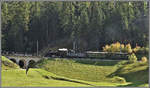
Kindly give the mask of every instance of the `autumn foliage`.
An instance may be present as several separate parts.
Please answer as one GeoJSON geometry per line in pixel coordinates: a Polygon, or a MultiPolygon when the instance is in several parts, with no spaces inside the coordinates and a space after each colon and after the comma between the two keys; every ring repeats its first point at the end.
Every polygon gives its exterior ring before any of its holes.
{"type": "Polygon", "coordinates": [[[103,47],[103,51],[106,52],[121,52],[128,53],[132,53],[133,50],[132,49],[130,44],[125,44],[127,45],[121,44],[118,42],[114,43],[110,45],[107,45],[103,47]]]}

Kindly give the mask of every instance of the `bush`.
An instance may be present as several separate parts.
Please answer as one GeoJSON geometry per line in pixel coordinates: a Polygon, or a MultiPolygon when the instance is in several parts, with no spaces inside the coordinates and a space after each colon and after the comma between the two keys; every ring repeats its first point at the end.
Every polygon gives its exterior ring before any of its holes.
{"type": "Polygon", "coordinates": [[[132,53],[132,49],[130,44],[125,45],[123,44],[119,44],[121,43],[117,42],[110,45],[105,45],[107,46],[103,47],[103,51],[108,52],[120,52],[121,49],[121,52],[128,53],[132,53]]]}
{"type": "Polygon", "coordinates": [[[122,45],[118,42],[112,44],[110,45],[105,45],[107,46],[103,47],[103,51],[108,52],[120,52],[120,48],[125,46],[122,44],[122,45]]]}
{"type": "Polygon", "coordinates": [[[137,61],[137,58],[135,54],[133,53],[127,58],[129,58],[129,62],[133,63],[137,61]]]}
{"type": "Polygon", "coordinates": [[[141,58],[141,62],[145,62],[143,63],[147,62],[147,58],[145,56],[141,58]]]}
{"type": "Polygon", "coordinates": [[[147,47],[143,47],[137,46],[133,49],[134,53],[139,54],[148,54],[149,52],[149,48],[147,47]]]}
{"type": "Polygon", "coordinates": [[[139,48],[136,52],[138,54],[148,54],[149,52],[149,48],[145,47],[143,47],[139,48]]]}
{"type": "Polygon", "coordinates": [[[116,76],[114,76],[113,79],[118,82],[121,83],[126,83],[126,80],[124,78],[116,76]]]}
{"type": "Polygon", "coordinates": [[[148,54],[149,52],[149,48],[145,47],[136,46],[133,50],[130,44],[124,45],[125,44],[121,44],[118,42],[114,43],[113,43],[109,45],[106,45],[103,47],[103,51],[106,52],[120,52],[121,49],[121,52],[128,53],[142,54],[148,54]]]}
{"type": "Polygon", "coordinates": [[[128,45],[125,45],[124,49],[121,51],[127,53],[132,53],[132,49],[130,44],[126,44],[128,45]]]}
{"type": "Polygon", "coordinates": [[[121,44],[121,51],[125,48],[124,44],[121,44]]]}
{"type": "Polygon", "coordinates": [[[103,51],[108,52],[109,52],[110,46],[109,45],[105,45],[107,46],[103,47],[103,51]]]}
{"type": "Polygon", "coordinates": [[[130,63],[127,61],[121,61],[117,63],[116,66],[121,67],[130,63]]]}
{"type": "Polygon", "coordinates": [[[140,46],[137,46],[133,49],[134,53],[135,53],[141,49],[141,47],[140,46]]]}

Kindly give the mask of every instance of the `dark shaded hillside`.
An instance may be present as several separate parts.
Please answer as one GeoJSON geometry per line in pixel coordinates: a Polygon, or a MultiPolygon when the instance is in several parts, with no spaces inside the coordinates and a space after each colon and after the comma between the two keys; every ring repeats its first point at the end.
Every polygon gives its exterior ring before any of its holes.
{"type": "Polygon", "coordinates": [[[124,77],[125,78],[127,82],[131,82],[133,83],[127,86],[136,86],[134,85],[138,86],[136,85],[148,84],[149,72],[149,70],[148,63],[139,62],[135,62],[137,63],[127,64],[122,66],[117,69],[116,72],[115,72],[110,76],[117,76],[124,77]]]}

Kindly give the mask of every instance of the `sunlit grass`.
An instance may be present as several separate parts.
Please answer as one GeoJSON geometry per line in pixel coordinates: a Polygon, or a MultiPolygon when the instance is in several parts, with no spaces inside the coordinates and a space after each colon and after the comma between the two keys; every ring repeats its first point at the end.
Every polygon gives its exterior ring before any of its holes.
{"type": "Polygon", "coordinates": [[[48,75],[46,74],[50,75],[55,76],[54,74],[46,73],[46,71],[39,69],[30,69],[29,73],[28,74],[28,75],[25,74],[25,70],[19,69],[15,69],[17,70],[2,70],[2,86],[5,87],[3,86],[8,87],[8,86],[11,87],[9,86],[14,87],[27,87],[25,86],[29,87],[27,86],[34,87],[46,87],[51,86],[55,87],[56,85],[56,87],[65,86],[79,86],[77,87],[82,86],[88,86],[90,85],[86,85],[72,82],[57,80],[51,79],[47,79],[43,77],[40,73],[44,74],[42,75],[48,75]]]}
{"type": "Polygon", "coordinates": [[[113,65],[108,66],[106,65],[106,61],[100,61],[102,62],[96,65],[92,65],[88,64],[78,63],[79,61],[78,62],[73,60],[60,59],[56,59],[54,60],[46,60],[38,64],[41,68],[53,73],[70,78],[82,80],[88,81],[99,82],[114,82],[116,81],[111,78],[108,78],[107,76],[115,71],[116,71],[117,67],[113,65]],[[105,66],[104,64],[105,62],[105,66]]]}
{"type": "Polygon", "coordinates": [[[3,56],[1,57],[2,65],[2,70],[7,69],[18,69],[20,67],[18,65],[14,63],[10,60],[7,58],[3,56]]]}
{"type": "Polygon", "coordinates": [[[28,75],[25,74],[25,70],[19,69],[14,69],[12,70],[2,70],[2,86],[5,87],[26,87],[31,86],[29,87],[34,87],[38,86],[39,87],[68,87],[66,86],[71,87],[86,87],[90,86],[88,87],[101,86],[113,86],[126,85],[130,83],[126,83],[122,84],[118,83],[102,82],[93,82],[80,80],[67,78],[66,77],[58,76],[54,74],[41,69],[30,69],[29,73],[28,74],[28,75]],[[81,82],[81,83],[72,82],[60,80],[57,80],[50,78],[53,77],[61,78],[74,81],[81,82]],[[49,77],[48,79],[44,77],[45,76],[49,77]],[[90,85],[87,85],[88,84],[90,85]]]}
{"type": "Polygon", "coordinates": [[[89,87],[108,86],[148,86],[148,83],[145,81],[142,82],[142,80],[146,79],[148,71],[147,70],[145,71],[148,65],[147,63],[137,63],[125,65],[121,64],[127,62],[121,62],[119,65],[118,62],[112,61],[99,61],[101,62],[74,60],[69,60],[63,59],[65,60],[57,59],[53,59],[40,61],[37,65],[37,67],[41,67],[37,69],[30,68],[27,76],[24,69],[20,69],[18,65],[15,64],[9,60],[5,57],[2,57],[2,83],[2,87],[89,87]],[[116,79],[115,77],[119,78],[119,76],[121,76],[124,75],[121,79],[124,77],[127,82],[122,82],[116,79]],[[108,76],[115,72],[119,73],[118,74],[118,75],[114,77],[110,77],[108,76]],[[142,76],[143,77],[139,79],[141,82],[136,81],[138,80],[137,75],[138,77],[142,76]],[[121,67],[120,71],[117,70],[121,67]],[[4,61],[8,63],[6,65],[4,61]]]}

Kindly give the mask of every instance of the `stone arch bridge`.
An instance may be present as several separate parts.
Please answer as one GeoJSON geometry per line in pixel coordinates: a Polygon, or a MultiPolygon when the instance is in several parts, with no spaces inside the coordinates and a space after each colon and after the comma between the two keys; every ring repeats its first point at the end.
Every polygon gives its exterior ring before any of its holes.
{"type": "Polygon", "coordinates": [[[6,56],[7,58],[20,66],[20,67],[26,69],[24,68],[28,68],[27,67],[30,63],[33,64],[39,61],[40,60],[45,59],[43,57],[29,56],[6,56]]]}

